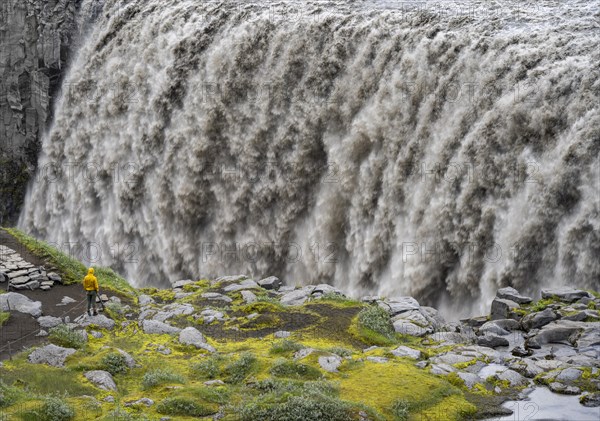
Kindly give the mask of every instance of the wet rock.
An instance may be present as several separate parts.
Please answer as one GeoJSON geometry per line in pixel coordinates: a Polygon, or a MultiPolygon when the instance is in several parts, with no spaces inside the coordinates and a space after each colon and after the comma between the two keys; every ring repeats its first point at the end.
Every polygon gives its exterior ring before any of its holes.
{"type": "Polygon", "coordinates": [[[556,321],[545,326],[535,335],[526,340],[525,345],[530,348],[540,348],[542,345],[550,343],[563,343],[568,345],[572,345],[580,332],[584,329],[576,323],[580,322],[556,321]]]}
{"type": "Polygon", "coordinates": [[[428,336],[428,339],[435,342],[440,342],[440,345],[444,346],[447,345],[451,345],[464,343],[468,343],[469,339],[466,336],[456,332],[437,332],[428,336]]]}
{"type": "Polygon", "coordinates": [[[145,334],[169,334],[180,333],[181,329],[174,327],[162,322],[154,320],[144,320],[141,326],[145,334]]]}
{"type": "Polygon", "coordinates": [[[418,310],[420,307],[419,303],[412,297],[395,297],[388,300],[378,302],[378,305],[384,309],[393,317],[403,312],[414,310],[418,310]]]}
{"type": "Polygon", "coordinates": [[[527,304],[533,302],[532,298],[521,295],[517,290],[511,287],[506,287],[498,290],[496,296],[501,299],[509,300],[515,302],[519,304],[527,304]]]}
{"type": "Polygon", "coordinates": [[[38,301],[33,301],[24,295],[12,292],[9,292],[4,294],[0,294],[0,310],[5,311],[15,311],[26,314],[29,314],[34,317],[39,317],[42,313],[42,303],[38,301]]]}
{"type": "Polygon", "coordinates": [[[553,392],[563,394],[576,395],[580,393],[580,389],[578,387],[565,385],[561,383],[557,382],[551,382],[549,385],[549,389],[553,392]]]}
{"type": "Polygon", "coordinates": [[[495,298],[492,303],[491,308],[491,318],[492,320],[513,318],[511,317],[512,313],[511,310],[514,308],[520,308],[519,304],[511,300],[495,298]]]}
{"type": "Polygon", "coordinates": [[[537,329],[542,327],[553,321],[558,319],[558,316],[551,308],[547,308],[542,311],[529,314],[523,317],[521,324],[523,328],[527,331],[533,329],[537,329]]]}
{"type": "Polygon", "coordinates": [[[269,290],[276,290],[280,288],[282,284],[282,283],[278,278],[274,276],[271,276],[258,281],[258,285],[263,288],[269,290]]]}
{"type": "Polygon", "coordinates": [[[506,370],[496,375],[500,380],[508,380],[513,387],[517,386],[521,386],[527,384],[528,380],[522,376],[522,375],[515,371],[510,369],[506,369],[506,370]]]}
{"type": "Polygon", "coordinates": [[[72,348],[65,348],[57,346],[52,343],[41,348],[36,349],[29,355],[28,360],[30,363],[37,364],[45,364],[56,367],[64,367],[64,363],[67,357],[75,353],[77,351],[72,348]]]}
{"type": "Polygon", "coordinates": [[[583,373],[581,370],[574,368],[567,368],[563,370],[556,376],[555,380],[559,381],[562,383],[571,383],[581,378],[581,377],[583,373]]]}
{"type": "Polygon", "coordinates": [[[532,351],[520,346],[517,346],[511,350],[511,354],[518,357],[523,357],[530,356],[532,353],[532,351]]]}
{"type": "Polygon", "coordinates": [[[489,321],[491,322],[487,322],[479,328],[479,333],[482,334],[491,334],[503,336],[504,335],[508,335],[509,333],[508,331],[504,329],[493,321],[489,321]]]}
{"type": "Polygon", "coordinates": [[[554,288],[542,289],[541,294],[542,294],[542,298],[546,299],[555,297],[560,300],[566,302],[573,302],[581,299],[582,298],[593,298],[587,291],[575,289],[570,287],[560,287],[558,288],[554,288]]]}
{"type": "Polygon", "coordinates": [[[496,334],[492,333],[487,333],[477,339],[478,345],[484,346],[492,348],[503,346],[509,346],[509,341],[505,338],[496,334]]]}
{"type": "Polygon", "coordinates": [[[468,326],[476,328],[483,326],[488,320],[487,316],[476,316],[478,317],[473,317],[468,319],[464,319],[460,320],[461,322],[462,323],[468,326]]]}
{"type": "Polygon", "coordinates": [[[110,373],[106,371],[102,370],[95,370],[89,371],[84,373],[84,375],[90,382],[94,384],[99,388],[103,390],[109,390],[113,391],[117,389],[116,385],[110,373]]]}
{"type": "Polygon", "coordinates": [[[590,407],[600,407],[600,393],[591,393],[585,392],[580,398],[580,402],[583,406],[590,407]]]}

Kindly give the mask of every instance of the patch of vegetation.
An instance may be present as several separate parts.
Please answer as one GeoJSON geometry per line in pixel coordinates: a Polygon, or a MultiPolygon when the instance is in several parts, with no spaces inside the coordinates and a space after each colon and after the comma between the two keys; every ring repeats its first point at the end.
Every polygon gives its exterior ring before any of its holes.
{"type": "Polygon", "coordinates": [[[459,377],[457,373],[453,372],[452,372],[448,374],[447,378],[448,382],[454,386],[459,387],[459,388],[464,386],[464,382],[462,378],[459,377]]]}
{"type": "Polygon", "coordinates": [[[104,370],[109,372],[113,376],[118,374],[128,372],[128,367],[127,362],[125,356],[119,353],[109,353],[103,357],[101,362],[104,370]]]}
{"type": "Polygon", "coordinates": [[[95,389],[87,384],[82,383],[79,376],[79,373],[65,368],[61,369],[40,364],[36,365],[32,368],[32,364],[24,363],[10,369],[4,367],[0,369],[0,377],[5,384],[20,388],[27,393],[31,399],[31,393],[41,395],[49,395],[55,393],[57,389],[57,385],[60,385],[60,392],[68,396],[94,395],[95,389]]]}
{"type": "Polygon", "coordinates": [[[157,405],[157,412],[166,415],[200,417],[207,416],[216,413],[218,409],[206,406],[194,400],[181,397],[177,397],[173,398],[166,398],[157,405]]]}
{"type": "Polygon", "coordinates": [[[10,316],[10,312],[8,312],[0,311],[0,326],[4,325],[9,320],[10,316]]]}
{"type": "Polygon", "coordinates": [[[10,386],[4,383],[4,381],[0,378],[0,408],[4,408],[12,405],[22,398],[27,395],[20,389],[14,386],[10,386]]]}
{"type": "Polygon", "coordinates": [[[155,369],[144,374],[142,382],[144,388],[147,389],[160,385],[175,383],[181,384],[185,384],[185,379],[181,375],[176,373],[169,369],[155,369]]]}
{"type": "Polygon", "coordinates": [[[268,313],[273,313],[281,311],[283,307],[278,301],[274,301],[268,300],[265,297],[263,300],[259,299],[259,300],[253,303],[245,305],[240,306],[239,309],[241,311],[248,314],[257,313],[261,314],[268,313]]]}
{"type": "MultiPolygon", "coordinates": [[[[88,268],[73,256],[67,254],[49,244],[34,238],[15,228],[4,228],[6,231],[22,244],[33,254],[46,261],[51,265],[56,267],[60,273],[65,284],[81,283],[87,272],[88,268]]],[[[95,274],[99,281],[101,288],[116,291],[130,296],[135,295],[135,289],[123,278],[117,274],[110,268],[95,267],[95,274]]]]}
{"type": "Polygon", "coordinates": [[[343,358],[347,357],[352,355],[352,351],[346,348],[340,347],[331,347],[325,350],[330,353],[335,354],[343,358]]]}
{"type": "Polygon", "coordinates": [[[324,420],[333,421],[347,421],[353,418],[351,405],[336,398],[325,396],[290,396],[282,395],[283,400],[278,402],[271,402],[276,396],[263,397],[248,403],[238,408],[238,416],[241,421],[253,421],[257,420],[268,421],[320,421],[324,420]]]}
{"type": "Polygon", "coordinates": [[[282,377],[303,380],[317,380],[322,376],[320,371],[315,367],[297,362],[288,360],[284,358],[281,358],[275,361],[275,362],[270,370],[270,374],[276,377],[282,377]]]}
{"type": "Polygon", "coordinates": [[[282,339],[273,343],[270,350],[270,353],[275,355],[280,354],[284,354],[298,351],[304,348],[303,344],[290,340],[286,339],[282,339]]]}
{"type": "Polygon", "coordinates": [[[327,301],[339,306],[347,307],[362,306],[363,304],[356,300],[347,297],[341,294],[333,292],[329,292],[324,294],[317,300],[322,301],[327,301]]]}
{"type": "Polygon", "coordinates": [[[208,357],[193,365],[191,370],[196,374],[202,379],[215,379],[220,373],[220,369],[216,359],[212,357],[208,357]]]}
{"type": "Polygon", "coordinates": [[[44,399],[43,405],[39,408],[35,408],[23,411],[20,415],[24,421],[65,421],[72,420],[75,416],[75,411],[68,403],[59,397],[53,396],[49,396],[44,399]]]}
{"type": "Polygon", "coordinates": [[[556,302],[556,299],[550,298],[546,298],[548,299],[542,299],[532,304],[529,309],[533,312],[537,312],[542,311],[550,305],[556,302]]]}
{"type": "Polygon", "coordinates": [[[49,330],[48,338],[50,342],[56,345],[68,348],[72,348],[79,349],[86,345],[86,341],[80,330],[78,331],[72,329],[65,324],[61,324],[49,330]]]}
{"type": "Polygon", "coordinates": [[[356,322],[356,326],[352,333],[367,344],[384,346],[394,344],[396,337],[394,328],[389,315],[387,311],[376,305],[372,305],[365,308],[358,313],[356,322]]]}
{"type": "Polygon", "coordinates": [[[393,403],[389,411],[393,414],[395,421],[407,421],[410,414],[410,404],[407,400],[403,399],[396,399],[393,403]]]}
{"type": "Polygon", "coordinates": [[[250,352],[243,352],[239,358],[225,367],[225,373],[228,377],[227,382],[235,384],[240,383],[246,379],[257,367],[257,360],[255,356],[250,352]]]}

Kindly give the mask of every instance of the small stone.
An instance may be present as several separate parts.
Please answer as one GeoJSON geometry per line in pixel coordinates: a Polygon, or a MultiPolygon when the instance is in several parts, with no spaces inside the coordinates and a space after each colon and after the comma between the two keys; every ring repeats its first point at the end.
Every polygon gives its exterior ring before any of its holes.
{"type": "Polygon", "coordinates": [[[242,290],[241,293],[243,299],[245,300],[246,304],[250,304],[255,302],[257,301],[257,297],[256,296],[253,292],[246,290],[242,290]]]}
{"type": "Polygon", "coordinates": [[[388,358],[375,356],[369,356],[368,355],[367,360],[376,363],[386,363],[389,361],[388,358]]]}
{"type": "Polygon", "coordinates": [[[115,402],[115,398],[112,396],[110,395],[106,397],[103,400],[106,402],[113,403],[115,402]]]}
{"type": "Polygon", "coordinates": [[[580,389],[578,387],[572,386],[568,386],[558,382],[551,382],[549,385],[549,389],[553,392],[557,393],[573,395],[576,395],[580,393],[580,389]]]}
{"type": "Polygon", "coordinates": [[[211,380],[204,382],[204,385],[209,386],[221,386],[226,384],[221,380],[217,379],[215,380],[211,380]]]}
{"type": "Polygon", "coordinates": [[[291,336],[291,333],[288,331],[278,331],[274,333],[274,337],[282,339],[283,338],[287,338],[291,336]]]}
{"type": "Polygon", "coordinates": [[[152,297],[148,295],[143,294],[138,297],[138,302],[140,306],[144,306],[155,303],[155,301],[152,297]]]}
{"type": "Polygon", "coordinates": [[[55,327],[63,323],[62,319],[61,319],[57,317],[49,316],[42,316],[37,319],[38,323],[39,323],[41,328],[48,329],[55,327]]]}
{"type": "Polygon", "coordinates": [[[505,338],[501,336],[492,333],[488,333],[483,336],[479,337],[477,340],[478,345],[492,348],[504,346],[509,346],[509,341],[505,338]]]}
{"type": "Polygon", "coordinates": [[[76,303],[76,299],[75,301],[73,298],[66,296],[64,296],[61,301],[62,302],[56,305],[59,306],[64,306],[72,303],[76,303]]]}

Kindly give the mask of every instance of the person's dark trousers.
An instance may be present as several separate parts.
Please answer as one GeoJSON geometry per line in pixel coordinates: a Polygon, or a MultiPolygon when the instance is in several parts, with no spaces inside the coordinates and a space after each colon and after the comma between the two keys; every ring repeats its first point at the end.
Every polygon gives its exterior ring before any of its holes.
{"type": "Polygon", "coordinates": [[[96,291],[87,291],[87,311],[88,315],[91,315],[90,310],[93,309],[93,313],[96,314],[96,291]]]}

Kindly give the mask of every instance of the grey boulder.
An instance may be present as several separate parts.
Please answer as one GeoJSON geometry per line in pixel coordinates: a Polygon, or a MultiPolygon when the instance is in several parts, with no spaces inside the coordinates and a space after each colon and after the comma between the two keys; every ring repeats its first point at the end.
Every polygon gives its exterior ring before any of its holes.
{"type": "Polygon", "coordinates": [[[269,290],[277,290],[282,284],[282,282],[278,278],[274,276],[271,276],[266,278],[259,281],[258,280],[258,285],[263,288],[269,290]]]}
{"type": "Polygon", "coordinates": [[[532,298],[525,296],[521,295],[517,290],[511,287],[506,287],[498,290],[496,296],[501,299],[506,299],[515,302],[519,304],[526,304],[532,302],[532,298]]]}
{"type": "Polygon", "coordinates": [[[99,388],[103,390],[108,390],[113,391],[117,389],[116,385],[111,374],[109,372],[101,370],[95,370],[89,371],[84,373],[84,375],[88,380],[99,388]]]}
{"type": "Polygon", "coordinates": [[[542,311],[529,314],[524,317],[521,322],[523,329],[528,331],[532,329],[538,329],[559,318],[558,316],[551,308],[547,308],[542,311]]]}
{"type": "Polygon", "coordinates": [[[41,348],[36,349],[29,355],[28,360],[30,363],[37,364],[45,364],[56,367],[64,367],[64,363],[67,357],[75,353],[77,351],[72,348],[65,348],[57,346],[52,343],[41,348]]]}
{"type": "Polygon", "coordinates": [[[0,309],[3,311],[15,311],[27,314],[29,314],[34,317],[39,317],[42,313],[41,306],[42,308],[42,303],[38,301],[32,301],[27,297],[19,293],[9,292],[10,293],[0,294],[0,309]]]}
{"type": "Polygon", "coordinates": [[[586,291],[576,289],[569,287],[560,287],[558,288],[541,289],[542,298],[546,299],[555,297],[562,301],[569,302],[573,302],[585,297],[588,298],[592,298],[592,296],[586,291]]]}
{"type": "Polygon", "coordinates": [[[142,328],[145,334],[169,334],[180,333],[181,329],[174,327],[162,322],[154,320],[143,320],[142,323],[142,328]]]}

